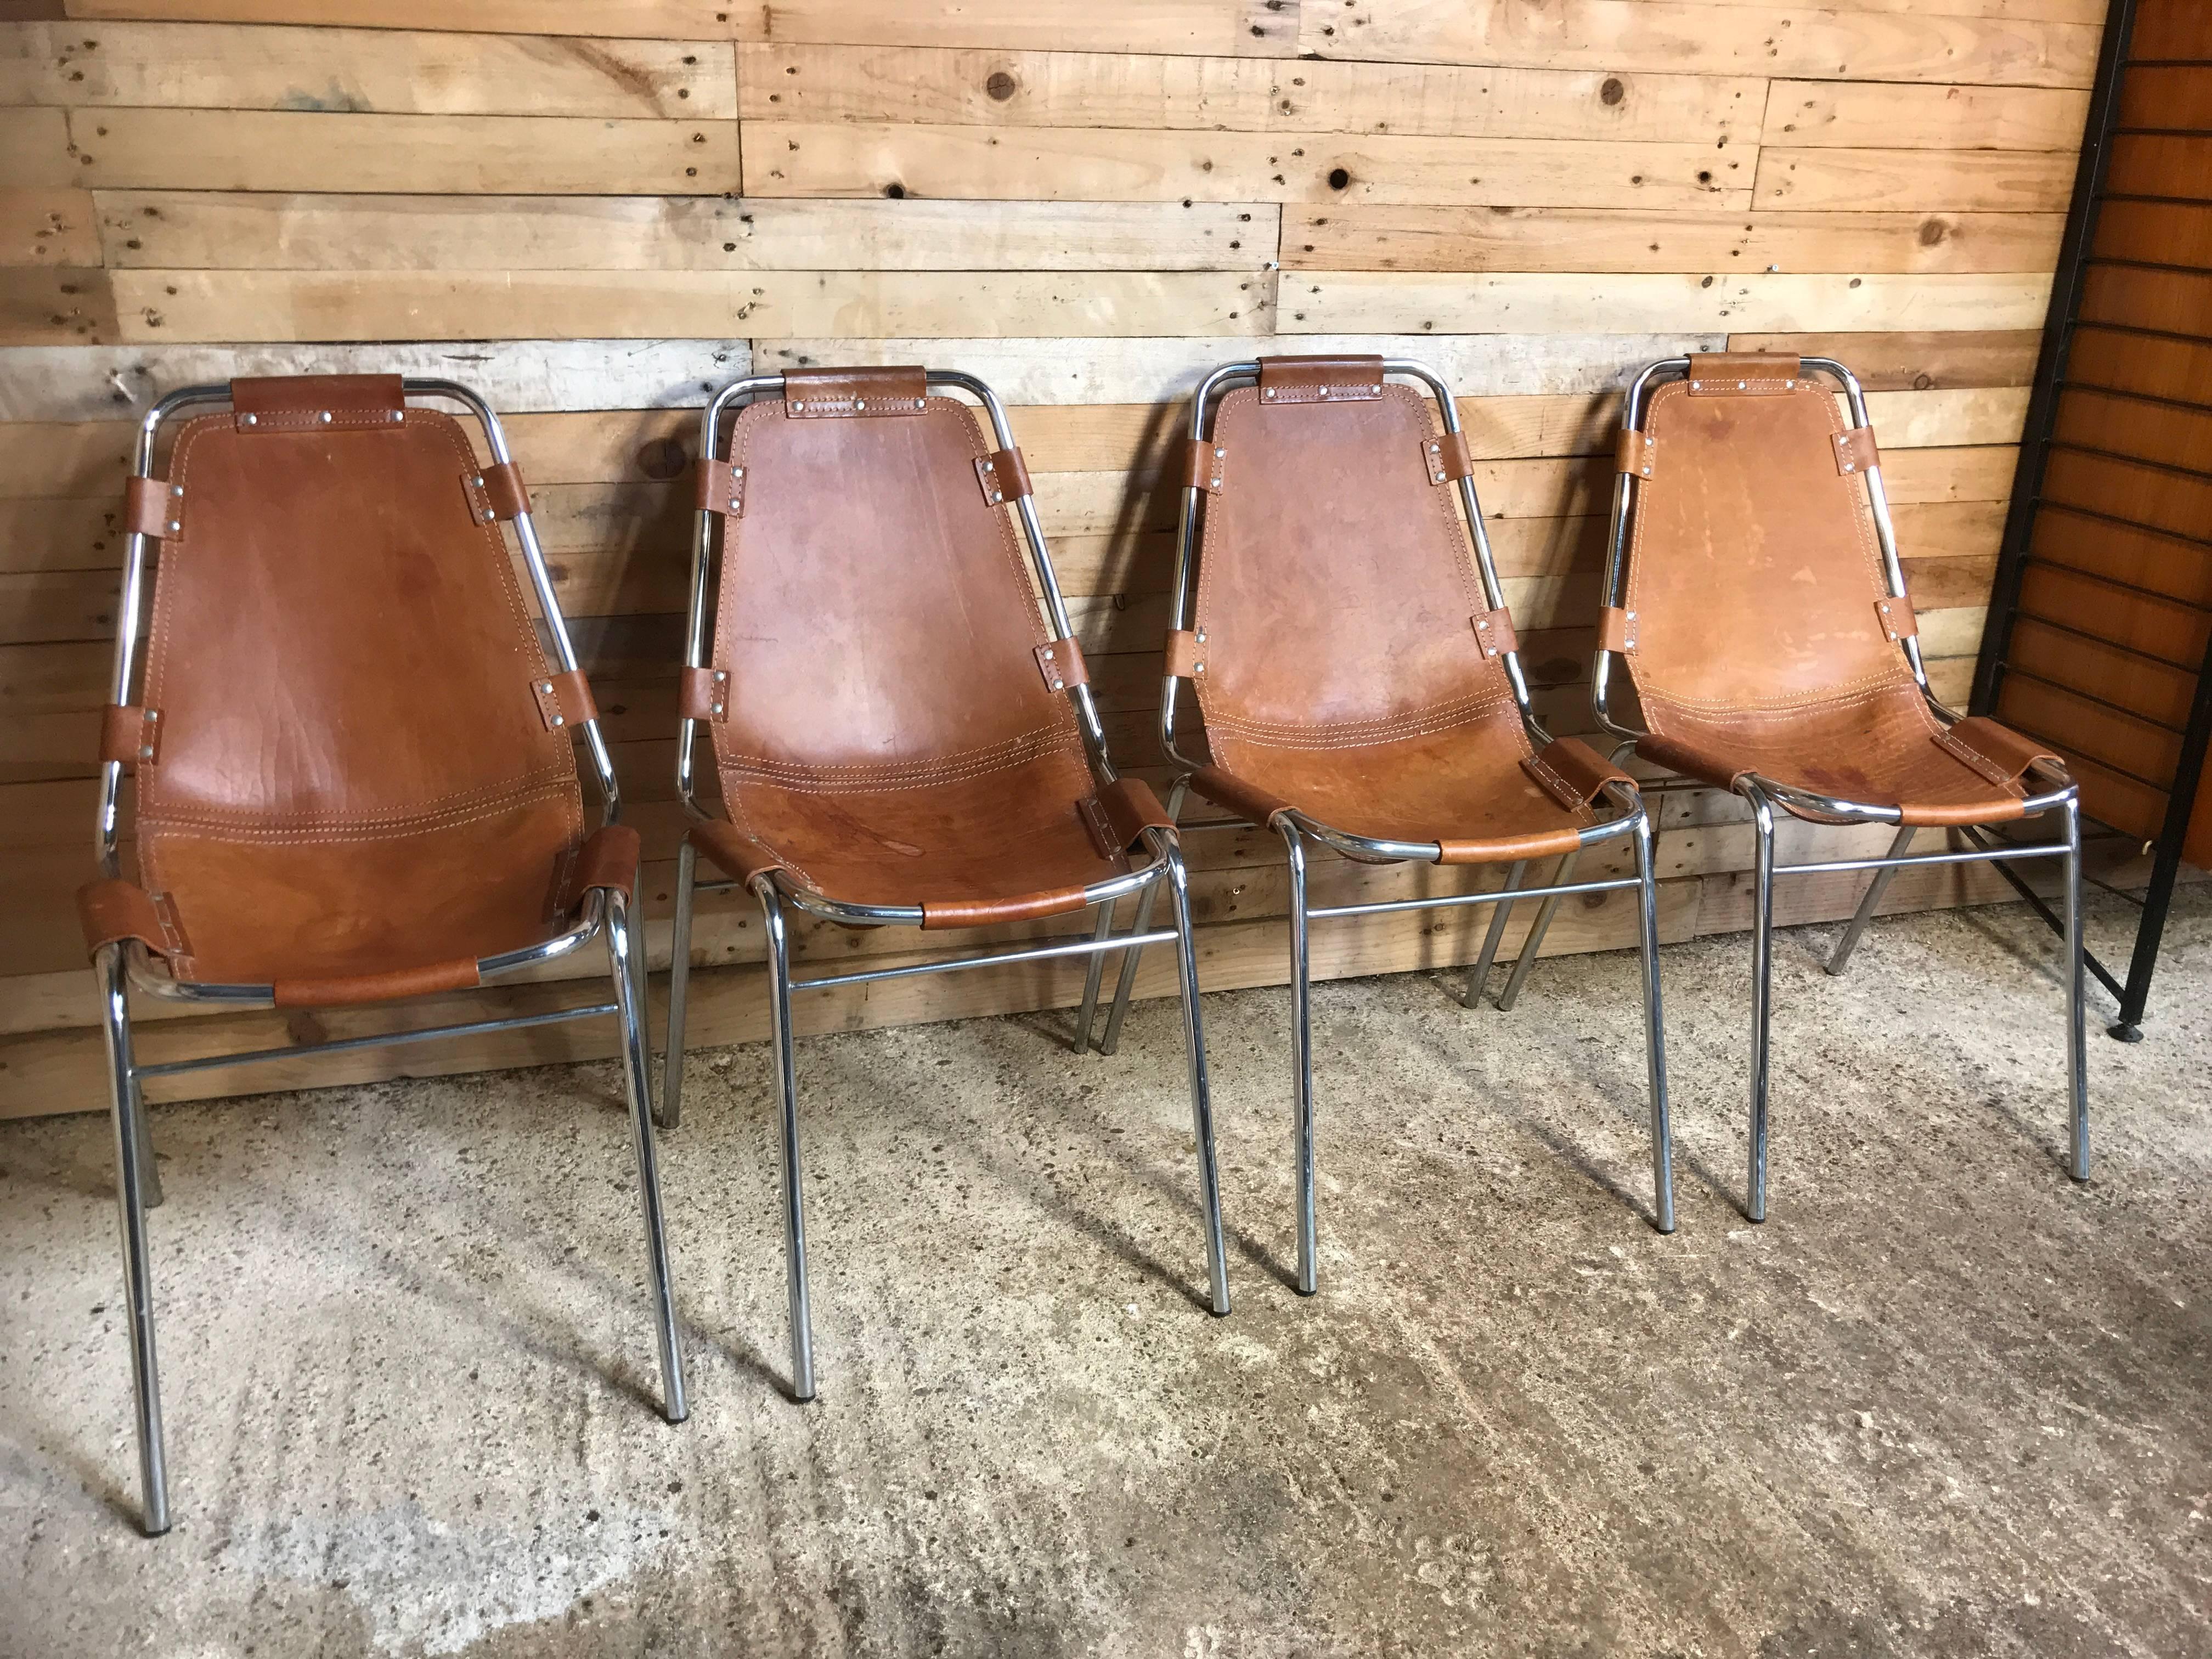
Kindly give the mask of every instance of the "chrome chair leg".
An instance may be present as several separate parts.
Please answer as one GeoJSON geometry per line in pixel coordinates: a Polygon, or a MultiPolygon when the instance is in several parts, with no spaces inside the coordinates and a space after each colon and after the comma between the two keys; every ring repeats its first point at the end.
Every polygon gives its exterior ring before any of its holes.
{"type": "MultiPolygon", "coordinates": [[[[1537,959],[1539,951],[1561,902],[1560,896],[1555,894],[1543,901],[1532,930],[1523,943],[1505,987],[1495,1005],[1500,1012],[1510,1012],[1537,959]]],[[[1578,849],[1562,855],[1552,883],[1562,886],[1571,880],[1579,855],[1578,849]]]]}
{"type": "Polygon", "coordinates": [[[145,1140],[140,1127],[143,1105],[130,1035],[123,946],[111,944],[99,951],[94,963],[102,994],[104,1032],[110,1071],[117,1186],[126,1293],[126,1321],[131,1352],[142,1497],[141,1529],[149,1536],[158,1536],[170,1528],[165,1450],[145,1217],[145,1140]]]}
{"type": "MultiPolygon", "coordinates": [[[[1077,1019],[1074,1048],[1078,1054],[1088,1052],[1091,1046],[1091,1034],[1100,989],[1106,951],[1095,951],[1090,956],[1083,995],[1077,1019]]],[[[1115,905],[1112,899],[1101,905],[1093,935],[1094,941],[1103,940],[1109,934],[1115,905]]]]}
{"type": "Polygon", "coordinates": [[[2067,1056],[2069,1091],[2070,1144],[2069,1171],[2076,1182],[2087,1182],[2091,1171],[2083,1022],[2083,945],[2081,909],[2081,848],[2079,798],[2068,799],[2063,807],[2066,843],[2065,875],[2067,1056]]]}
{"type": "MultiPolygon", "coordinates": [[[[1514,902],[1509,897],[1494,902],[1491,907],[1491,921],[1477,959],[1470,969],[1461,999],[1463,1006],[1472,1008],[1479,1006],[1514,902]]],[[[1526,860],[1516,860],[1510,866],[1502,890],[1509,894],[1518,890],[1526,869],[1526,860]]]]}
{"type": "Polygon", "coordinates": [[[1771,806],[1762,795],[1752,796],[1756,839],[1756,855],[1753,933],[1749,1146],[1746,1215],[1755,1223],[1765,1219],[1768,1140],[1769,1047],[1773,885],[1775,868],[1774,821],[1771,806]]]}
{"type": "MultiPolygon", "coordinates": [[[[1115,1053],[1143,949],[1135,946],[1121,952],[1120,976],[1104,1033],[1098,1045],[1100,1054],[1110,1055],[1115,1053]]],[[[1133,930],[1138,935],[1149,931],[1158,884],[1148,885],[1140,896],[1133,930]]],[[[1188,788],[1188,777],[1179,777],[1171,787],[1164,806],[1170,821],[1177,821],[1188,788]]]]}
{"type": "Polygon", "coordinates": [[[680,1123],[691,934],[696,890],[696,849],[687,836],[678,849],[665,1046],[664,1053],[659,1127],[672,1132],[680,1123]]]}
{"type": "Polygon", "coordinates": [[[762,876],[753,885],[763,908],[770,976],[770,1016],[781,1106],[781,1139],[793,1395],[800,1401],[811,1401],[816,1394],[805,1237],[804,1206],[796,1104],[787,933],[782,909],[769,876],[762,876]]]}
{"type": "Polygon", "coordinates": [[[1278,825],[1288,851],[1291,1034],[1294,1104],[1294,1159],[1297,1246],[1296,1289],[1300,1295],[1311,1296],[1317,1291],[1317,1241],[1310,991],[1310,958],[1305,862],[1300,831],[1286,818],[1278,825]]]}
{"type": "MultiPolygon", "coordinates": [[[[1655,1225],[1661,1233],[1673,1233],[1676,1225],[1671,1144],[1671,1122],[1666,1076],[1654,864],[1654,833],[1648,813],[1640,811],[1635,836],[1638,861],[1643,1002],[1647,1038],[1647,1066],[1655,1187],[1655,1225]]],[[[1564,884],[1566,873],[1563,869],[1559,881],[1564,884]]]]}
{"type": "Polygon", "coordinates": [[[606,932],[622,1036],[624,1083],[632,1125],[663,1389],[662,1413],[672,1423],[688,1418],[688,1407],[676,1320],[651,1111],[650,1056],[641,985],[642,955],[632,922],[629,895],[616,888],[607,893],[606,932]]]}
{"type": "Polygon", "coordinates": [[[1202,1206],[1205,1218],[1212,1312],[1225,1316],[1231,1310],[1209,1085],[1204,1051],[1200,1000],[1187,873],[1178,848],[1161,833],[1151,832],[1155,850],[1166,861],[1175,908],[1181,988],[1183,1006],[1188,1067],[1192,1092],[1194,1134],[1198,1147],[1202,1206]]]}
{"type": "MultiPolygon", "coordinates": [[[[1826,972],[1831,975],[1841,975],[1882,895],[1896,872],[1894,866],[1877,869],[1847,928],[1826,965],[1826,972]]],[[[1905,854],[1916,834],[1915,826],[1900,826],[1885,857],[1894,860],[1905,854]]]]}

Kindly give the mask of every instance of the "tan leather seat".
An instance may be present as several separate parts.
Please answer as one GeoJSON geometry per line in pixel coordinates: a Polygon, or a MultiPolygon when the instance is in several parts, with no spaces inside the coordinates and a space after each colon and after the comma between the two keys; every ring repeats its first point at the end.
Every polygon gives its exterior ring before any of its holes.
{"type": "Polygon", "coordinates": [[[1193,628],[1171,639],[1172,668],[1194,681],[1212,763],[1192,775],[1198,793],[1262,824],[1289,809],[1328,828],[1370,839],[1440,845],[1445,863],[1517,860],[1571,850],[1611,769],[1571,738],[1534,753],[1503,664],[1515,643],[1510,617],[1486,606],[1455,483],[1468,471],[1463,441],[1442,434],[1432,400],[1409,386],[1385,383],[1380,359],[1262,358],[1258,381],[1221,398],[1211,440],[1194,453],[1192,474],[1205,493],[1193,628]]]}
{"type": "Polygon", "coordinates": [[[848,904],[922,908],[926,927],[975,926],[1083,909],[1083,887],[1129,871],[1122,813],[1162,818],[1141,783],[1097,787],[1065,688],[1084,674],[1079,650],[1046,629],[1006,503],[1028,489],[1012,452],[994,452],[968,404],[927,393],[921,368],[791,372],[782,397],[751,401],[737,416],[726,465],[742,509],[726,520],[712,649],[705,670],[687,671],[684,711],[710,731],[727,820],[695,827],[698,849],[740,881],[771,867],[825,898],[848,904]]]}
{"type": "MultiPolygon", "coordinates": [[[[2045,750],[1984,718],[1945,726],[1923,697],[1901,644],[1917,632],[1909,603],[1890,593],[1863,475],[1875,457],[1871,434],[1847,431],[1832,390],[1794,358],[1693,358],[1688,376],[1658,386],[1622,454],[1634,489],[1623,603],[1607,615],[1605,646],[1624,653],[1650,733],[1637,752],[1684,775],[1729,789],[1748,774],[1861,805],[1898,808],[1905,825],[1986,824],[2021,817],[2022,774],[2045,750]]],[[[1784,797],[1780,803],[1802,817],[1818,817],[1784,797]]]]}
{"type": "Polygon", "coordinates": [[[477,984],[477,961],[542,943],[571,926],[586,886],[635,882],[635,832],[615,827],[587,839],[571,732],[593,714],[587,686],[548,665],[499,524],[528,504],[518,471],[480,465],[465,432],[450,415],[405,405],[397,375],[234,380],[231,411],[189,419],[176,437],[164,483],[134,479],[130,526],[161,538],[140,706],[110,710],[105,755],[136,770],[138,883],[96,882],[82,895],[88,941],[137,937],[184,982],[275,985],[280,1004],[349,1004],[477,984]]]}

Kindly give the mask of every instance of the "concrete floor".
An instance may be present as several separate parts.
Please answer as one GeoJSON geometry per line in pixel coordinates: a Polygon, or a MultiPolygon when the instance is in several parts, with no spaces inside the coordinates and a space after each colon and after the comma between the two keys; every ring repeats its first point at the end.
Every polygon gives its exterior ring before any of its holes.
{"type": "Polygon", "coordinates": [[[779,1392],[786,1345],[767,1057],[757,1048],[694,1054],[687,1123],[665,1146],[665,1181],[696,1410],[684,1427],[659,1421],[625,1130],[607,1065],[163,1108],[155,1121],[170,1200],[152,1222],[177,1529],[139,1538],[106,1121],[92,1116],[0,1126],[0,1644],[6,1655],[1090,1654],[2146,1655],[2212,1654],[2212,902],[2185,897],[2169,937],[2148,1042],[2090,1041],[2097,1179],[2078,1188],[2063,1174],[2059,1014],[2048,939],[2016,908],[1883,921],[1845,981],[1817,970],[1831,928],[1791,933],[1778,949],[1772,1220],[1741,1218],[1746,941],[1699,940],[1665,955],[1681,1180],[1680,1233],[1652,1232],[1632,956],[1547,963],[1515,1014],[1462,1011],[1431,975],[1318,987],[1323,1291],[1304,1302],[1284,1283],[1291,1232],[1281,993],[1209,998],[1236,1315],[1208,1318],[1175,1006],[1141,1007],[1117,1060],[1070,1055],[1056,1015],[809,1040],[800,1049],[822,1398],[801,1407],[779,1392]]]}

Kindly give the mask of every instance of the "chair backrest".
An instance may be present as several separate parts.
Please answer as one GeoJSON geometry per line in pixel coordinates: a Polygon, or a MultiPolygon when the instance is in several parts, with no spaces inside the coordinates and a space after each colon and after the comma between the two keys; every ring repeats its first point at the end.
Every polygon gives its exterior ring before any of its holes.
{"type": "Polygon", "coordinates": [[[181,978],[217,979],[273,953],[295,974],[375,972],[420,960],[455,884],[500,890],[519,946],[544,937],[564,865],[585,830],[571,732],[589,711],[580,678],[550,667],[498,521],[527,511],[515,471],[483,465],[453,417],[407,404],[397,375],[234,380],[228,411],[189,418],[176,435],[164,481],[133,481],[133,526],[161,538],[138,707],[121,719],[144,740],[109,757],[136,763],[137,857],[143,886],[171,904],[186,949],[172,954],[181,978]]]}
{"type": "Polygon", "coordinates": [[[777,397],[766,386],[737,413],[723,458],[738,510],[724,514],[714,625],[705,665],[726,675],[726,709],[708,724],[727,799],[745,778],[811,791],[913,787],[1006,766],[1053,749],[1085,755],[1074,711],[1038,653],[1054,644],[1012,528],[1011,507],[1029,488],[1017,453],[988,441],[969,404],[930,392],[919,367],[789,373],[777,397]]]}
{"type": "Polygon", "coordinates": [[[1458,722],[1469,708],[1515,696],[1505,665],[1511,654],[1480,622],[1492,613],[1458,485],[1469,471],[1463,435],[1440,428],[1437,398],[1387,379],[1382,358],[1261,358],[1255,382],[1226,392],[1191,460],[1200,518],[1192,631],[1203,636],[1201,671],[1192,677],[1218,761],[1222,740],[1335,729],[1348,741],[1374,741],[1458,722]]]}
{"type": "Polygon", "coordinates": [[[1624,434],[1620,469],[1627,479],[1625,580],[1610,597],[1634,641],[1626,659],[1651,731],[1664,732],[1669,709],[1790,708],[1916,683],[1901,641],[1888,569],[1872,515],[1867,473],[1876,465],[1870,432],[1845,427],[1831,384],[1793,357],[1689,358],[1687,372],[1657,386],[1644,406],[1640,432],[1624,434]]]}

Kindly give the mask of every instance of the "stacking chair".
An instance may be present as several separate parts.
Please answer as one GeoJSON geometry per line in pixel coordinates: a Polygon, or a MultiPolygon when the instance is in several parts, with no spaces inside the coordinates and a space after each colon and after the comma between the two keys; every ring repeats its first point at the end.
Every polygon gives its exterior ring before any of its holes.
{"type": "MultiPolygon", "coordinates": [[[[1574,738],[1551,739],[1535,719],[1472,483],[1473,465],[1449,387],[1423,364],[1376,357],[1275,357],[1220,367],[1200,385],[1192,407],[1161,718],[1165,752],[1182,769],[1168,805],[1178,815],[1187,787],[1237,816],[1223,823],[1276,829],[1288,853],[1298,1291],[1311,1295],[1317,1286],[1309,921],[1467,905],[1496,904],[1472,982],[1478,994],[1515,897],[1544,901],[1516,970],[1532,962],[1561,897],[1631,889],[1638,894],[1656,1227],[1674,1228],[1650,825],[1633,781],[1574,738]],[[1317,907],[1307,902],[1308,842],[1366,863],[1507,864],[1506,884],[1498,890],[1317,907]],[[1572,861],[1583,848],[1625,840],[1634,847],[1636,877],[1573,882],[1572,861]],[[1176,721],[1184,687],[1196,695],[1210,759],[1191,758],[1176,721]],[[1518,886],[1528,861],[1561,860],[1549,887],[1518,886]]],[[[1125,956],[1103,1046],[1112,1048],[1127,1004],[1138,950],[1125,956]]]]}
{"type": "Polygon", "coordinates": [[[1907,867],[2053,856],[2064,859],[2065,998],[2073,1176],[2087,1179],[2089,1158],[2082,1034],[2079,819],[2076,791],[2057,757],[1985,717],[1959,718],[1929,688],[1862,386],[1844,366],[1831,359],[1726,355],[1662,360],[1639,374],[1625,400],[1594,700],[1599,720],[1649,762],[1747,801],[1756,833],[1747,1216],[1761,1221],[1766,1211],[1771,939],[1776,874],[1873,871],[1873,879],[1826,968],[1840,974],[1894,872],[1907,867]],[[1814,823],[1896,825],[1887,855],[1776,865],[1775,809],[1814,823]],[[2057,841],[2020,845],[1992,839],[1989,828],[2049,811],[2060,815],[2057,841]],[[1625,662],[1648,730],[1627,723],[1608,703],[1614,659],[1625,662]],[[1926,827],[1959,830],[1961,849],[1909,855],[1915,833],[1926,827]],[[1852,425],[1843,426],[1835,391],[1847,398],[1852,425]]]}
{"type": "Polygon", "coordinates": [[[477,393],[448,381],[346,376],[240,380],[173,392],[143,418],[125,497],[127,551],[112,695],[103,728],[97,843],[103,875],[78,895],[101,996],[110,1070],[145,1531],[169,1526],[145,1211],[160,1195],[142,1107],[144,1081],[211,1068],[609,1015],[617,1021],[644,1220],[665,1417],[687,1415],[652,1133],[641,953],[630,920],[639,840],[618,823],[615,776],[533,532],[527,495],[495,416],[477,393]],[[133,1058],[131,993],[210,1010],[348,1006],[458,990],[569,955],[603,938],[613,981],[612,1000],[547,1012],[146,1065],[133,1058]],[[603,824],[586,833],[571,738],[582,732],[602,799],[603,824]],[[134,774],[136,880],[123,875],[118,832],[121,776],[134,774]],[[458,404],[479,422],[493,464],[482,465],[461,423],[409,398],[458,404]],[[546,631],[540,641],[501,522],[513,524],[546,631]],[[165,477],[155,471],[164,427],[191,410],[167,453],[165,477]]]}
{"type": "Polygon", "coordinates": [[[679,854],[663,1124],[678,1121],[692,908],[699,890],[748,888],[763,909],[781,1132],[793,1394],[815,1395],[790,1003],[792,989],[860,985],[964,968],[1091,955],[1127,943],[1108,936],[1116,898],[1170,887],[1176,925],[1149,939],[1177,946],[1212,1312],[1230,1311],[1186,877],[1173,828],[1146,785],[1116,776],[1035,509],[1029,477],[998,398],[971,375],[913,368],[797,370],[739,380],[717,392],[702,416],[698,514],[678,757],[678,790],[695,821],[679,854]],[[1071,915],[1098,908],[1092,936],[922,963],[791,977],[786,916],[790,908],[852,927],[972,928],[1071,915]],[[699,798],[691,752],[701,726],[710,734],[723,811],[714,815],[699,798]],[[1042,616],[1012,532],[1018,519],[1042,595],[1042,616]],[[989,416],[988,440],[967,401],[930,393],[943,387],[969,393],[989,416]],[[700,881],[695,865],[703,854],[723,878],[700,881]]]}

